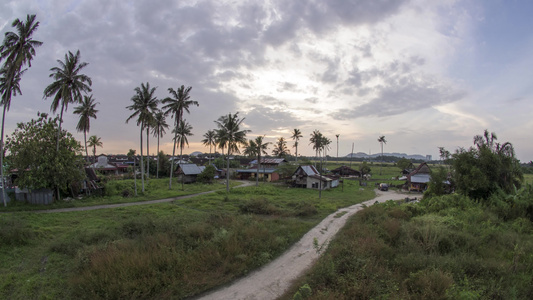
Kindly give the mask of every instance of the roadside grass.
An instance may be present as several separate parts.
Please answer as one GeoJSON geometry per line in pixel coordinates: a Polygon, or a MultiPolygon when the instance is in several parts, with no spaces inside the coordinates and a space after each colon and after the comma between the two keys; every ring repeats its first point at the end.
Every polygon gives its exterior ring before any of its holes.
{"type": "MultiPolygon", "coordinates": [[[[141,193],[141,184],[139,178],[137,181],[138,196],[135,196],[134,179],[113,180],[106,183],[102,194],[86,195],[80,195],[79,199],[75,198],[66,197],[59,201],[55,201],[53,204],[44,206],[28,204],[13,200],[9,203],[7,207],[1,206],[0,212],[11,211],[23,211],[65,208],[79,207],[110,204],[114,204],[136,202],[178,197],[180,196],[189,195],[212,190],[225,190],[225,185],[220,182],[216,182],[212,184],[202,184],[200,183],[186,184],[182,187],[181,183],[177,180],[173,178],[172,189],[168,189],[169,181],[169,178],[152,179],[145,181],[145,192],[141,193]]],[[[230,181],[230,187],[234,187],[241,184],[235,181],[230,181]]]]}
{"type": "MultiPolygon", "coordinates": [[[[372,187],[361,189],[356,181],[345,181],[344,187],[322,192],[322,198],[318,199],[318,191],[291,188],[281,185],[265,184],[234,189],[228,195],[223,191],[166,203],[87,211],[44,214],[29,212],[16,212],[0,214],[0,299],[69,299],[164,298],[181,299],[200,294],[246,274],[280,255],[327,215],[339,208],[359,203],[375,196],[372,187]]],[[[180,191],[177,185],[173,191],[180,191]]]]}
{"type": "MultiPolygon", "coordinates": [[[[400,206],[392,201],[382,204],[371,206],[354,215],[331,243],[324,254],[306,275],[296,281],[290,289],[281,299],[494,299],[533,299],[533,288],[531,277],[533,270],[533,215],[524,210],[505,214],[491,206],[483,205],[457,194],[429,199],[417,204],[408,204],[400,206]]],[[[529,201],[528,207],[533,207],[530,192],[523,200],[529,201]]]]}

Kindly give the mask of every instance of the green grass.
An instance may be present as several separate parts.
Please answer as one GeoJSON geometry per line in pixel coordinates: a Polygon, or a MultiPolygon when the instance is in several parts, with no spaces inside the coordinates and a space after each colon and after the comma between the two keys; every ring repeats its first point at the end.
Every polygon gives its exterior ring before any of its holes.
{"type": "MultiPolygon", "coordinates": [[[[145,192],[141,193],[141,181],[137,179],[137,184],[138,196],[134,195],[134,180],[130,179],[122,180],[114,180],[107,183],[103,191],[103,195],[89,195],[91,196],[82,195],[78,198],[65,197],[61,200],[45,206],[27,204],[16,201],[11,201],[7,207],[1,206],[0,212],[9,211],[20,211],[39,210],[90,206],[110,204],[127,203],[179,197],[180,196],[189,195],[212,190],[225,190],[225,185],[219,182],[211,184],[204,184],[198,183],[182,185],[174,178],[171,191],[168,187],[169,183],[169,178],[162,178],[160,179],[152,179],[145,181],[145,192]],[[124,196],[124,191],[128,191],[129,196],[124,196]]],[[[242,184],[235,181],[230,181],[230,186],[234,187],[242,184]]]]}
{"type": "MultiPolygon", "coordinates": [[[[362,202],[374,196],[372,186],[361,190],[356,181],[344,181],[344,192],[340,188],[322,192],[322,198],[318,199],[318,191],[291,188],[271,184],[233,189],[228,196],[223,190],[214,193],[167,203],[87,211],[45,214],[30,212],[15,212],[0,214],[0,299],[66,299],[77,298],[88,299],[111,298],[165,298],[180,299],[196,295],[240,277],[265,264],[286,250],[311,228],[338,208],[362,202]]],[[[116,196],[109,196],[99,201],[110,204],[116,196]]],[[[189,192],[195,188],[191,185],[185,185],[189,192]]],[[[180,186],[176,184],[174,192],[180,192],[180,186]]],[[[161,189],[168,189],[163,183],[161,189]]]]}
{"type": "Polygon", "coordinates": [[[352,217],[332,242],[324,254],[306,276],[299,279],[281,299],[296,299],[304,286],[310,295],[304,299],[516,299],[533,299],[533,287],[530,276],[533,272],[533,214],[530,210],[533,206],[531,189],[520,197],[515,204],[529,209],[514,210],[513,206],[508,213],[495,206],[502,204],[483,205],[461,196],[454,195],[425,199],[420,203],[400,206],[392,201],[383,204],[370,206],[352,217]]]}

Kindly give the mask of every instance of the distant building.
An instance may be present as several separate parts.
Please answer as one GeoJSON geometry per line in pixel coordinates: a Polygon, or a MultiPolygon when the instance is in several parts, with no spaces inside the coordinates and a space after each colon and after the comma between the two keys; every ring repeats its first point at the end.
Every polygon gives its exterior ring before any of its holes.
{"type": "Polygon", "coordinates": [[[432,161],[432,155],[426,155],[426,161],[432,161]]]}

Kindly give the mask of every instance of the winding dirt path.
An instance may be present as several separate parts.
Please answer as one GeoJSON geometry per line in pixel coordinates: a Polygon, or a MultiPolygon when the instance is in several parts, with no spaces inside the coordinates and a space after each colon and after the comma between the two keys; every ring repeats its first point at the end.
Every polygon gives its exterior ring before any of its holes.
{"type": "Polygon", "coordinates": [[[390,200],[398,200],[403,199],[408,195],[392,191],[386,192],[376,191],[377,195],[374,199],[348,207],[340,209],[327,217],[320,223],[303,236],[300,240],[282,255],[260,269],[253,272],[229,285],[214,291],[197,299],[200,300],[260,300],[275,299],[281,296],[289,287],[291,283],[305,272],[315,261],[319,256],[313,245],[314,238],[318,241],[319,245],[327,246],[327,244],[345,224],[348,218],[363,208],[363,205],[373,205],[376,201],[383,202],[390,200]]]}

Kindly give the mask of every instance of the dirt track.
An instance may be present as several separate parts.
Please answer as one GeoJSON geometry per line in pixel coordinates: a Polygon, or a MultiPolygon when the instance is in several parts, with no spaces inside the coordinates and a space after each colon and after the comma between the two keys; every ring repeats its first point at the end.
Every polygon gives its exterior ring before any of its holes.
{"type": "Polygon", "coordinates": [[[363,204],[368,206],[376,202],[384,202],[388,200],[397,200],[404,199],[407,195],[391,191],[387,192],[377,191],[377,197],[366,202],[341,209],[325,218],[325,219],[306,234],[294,245],[282,255],[262,268],[238,280],[233,283],[218,290],[212,292],[200,298],[202,300],[220,300],[224,299],[231,300],[258,300],[275,299],[282,295],[288,288],[293,280],[297,279],[300,276],[310,267],[319,256],[313,245],[315,237],[320,245],[326,245],[344,225],[348,218],[363,208],[363,204]],[[346,213],[340,217],[334,217],[342,212],[346,213]]]}

